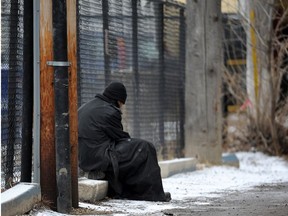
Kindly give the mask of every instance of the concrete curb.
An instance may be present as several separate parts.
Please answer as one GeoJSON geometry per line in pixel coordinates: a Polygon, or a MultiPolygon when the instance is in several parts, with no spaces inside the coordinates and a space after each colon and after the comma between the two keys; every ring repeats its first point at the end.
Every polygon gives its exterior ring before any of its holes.
{"type": "Polygon", "coordinates": [[[41,201],[41,191],[40,186],[39,184],[29,183],[20,183],[8,190],[2,193],[1,194],[1,215],[4,216],[11,216],[20,215],[25,213],[29,211],[33,208],[34,204],[41,201]]]}
{"type": "Polygon", "coordinates": [[[192,171],[196,170],[196,168],[197,160],[194,158],[180,158],[182,159],[177,159],[165,161],[161,161],[160,160],[159,165],[161,169],[161,176],[162,178],[166,178],[173,175],[178,173],[192,171]]]}

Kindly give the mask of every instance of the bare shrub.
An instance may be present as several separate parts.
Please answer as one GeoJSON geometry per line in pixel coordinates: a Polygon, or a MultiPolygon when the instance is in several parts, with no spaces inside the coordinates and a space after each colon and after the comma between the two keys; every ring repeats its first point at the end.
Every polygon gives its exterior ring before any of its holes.
{"type": "MultiPolygon", "coordinates": [[[[251,80],[246,75],[248,69],[246,67],[240,68],[239,65],[232,67],[226,63],[223,72],[223,80],[225,88],[225,94],[233,98],[235,104],[239,105],[238,109],[232,114],[237,120],[232,125],[227,116],[226,120],[227,124],[224,127],[224,132],[226,139],[224,146],[225,149],[230,151],[245,150],[259,150],[274,155],[288,155],[288,104],[287,89],[288,83],[283,83],[288,73],[288,9],[287,5],[283,5],[281,0],[275,1],[273,7],[269,5],[270,10],[268,11],[264,1],[258,1],[258,8],[263,7],[262,13],[270,20],[273,25],[271,32],[268,32],[268,40],[266,35],[261,34],[265,28],[264,23],[258,22],[258,25],[250,26],[254,24],[249,21],[249,17],[241,16],[241,24],[247,28],[243,29],[253,29],[260,45],[256,47],[259,56],[258,60],[259,86],[255,86],[259,89],[258,99],[252,100],[247,92],[248,86],[251,80]],[[265,69],[268,73],[264,76],[262,72],[265,69]],[[231,126],[235,128],[231,136],[231,130],[231,126]],[[237,125],[237,121],[242,123],[237,125]]],[[[246,50],[253,45],[248,41],[244,42],[245,46],[243,52],[248,63],[250,55],[247,57],[246,50]]],[[[240,42],[243,37],[239,36],[239,32],[233,32],[240,42]]],[[[238,47],[232,47],[237,52],[238,47]]],[[[226,40],[223,44],[228,47],[226,40]]],[[[246,30],[246,35],[251,33],[246,30]]],[[[228,55],[228,59],[234,57],[228,55]]]]}

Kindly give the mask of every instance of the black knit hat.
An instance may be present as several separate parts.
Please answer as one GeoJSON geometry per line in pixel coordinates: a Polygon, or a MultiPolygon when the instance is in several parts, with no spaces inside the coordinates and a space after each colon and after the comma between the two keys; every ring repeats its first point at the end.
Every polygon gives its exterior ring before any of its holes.
{"type": "Polygon", "coordinates": [[[103,95],[111,99],[119,101],[125,104],[126,98],[127,98],[127,94],[125,86],[122,83],[118,82],[112,82],[106,87],[103,93],[103,95]]]}

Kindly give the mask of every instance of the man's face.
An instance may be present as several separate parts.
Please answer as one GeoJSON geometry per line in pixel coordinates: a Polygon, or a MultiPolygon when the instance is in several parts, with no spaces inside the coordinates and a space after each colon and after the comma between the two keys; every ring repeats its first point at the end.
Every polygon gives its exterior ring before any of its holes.
{"type": "Polygon", "coordinates": [[[120,101],[118,101],[119,108],[121,109],[121,108],[124,104],[120,101]]]}

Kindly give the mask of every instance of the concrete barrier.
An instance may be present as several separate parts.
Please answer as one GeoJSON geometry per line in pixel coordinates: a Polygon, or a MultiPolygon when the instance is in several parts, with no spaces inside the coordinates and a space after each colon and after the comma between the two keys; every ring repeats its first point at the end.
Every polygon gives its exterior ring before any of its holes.
{"type": "Polygon", "coordinates": [[[10,216],[21,215],[29,211],[33,208],[34,204],[41,201],[41,191],[40,186],[39,184],[29,183],[20,183],[15,186],[2,193],[1,194],[1,215],[4,216],[10,216]]]}

